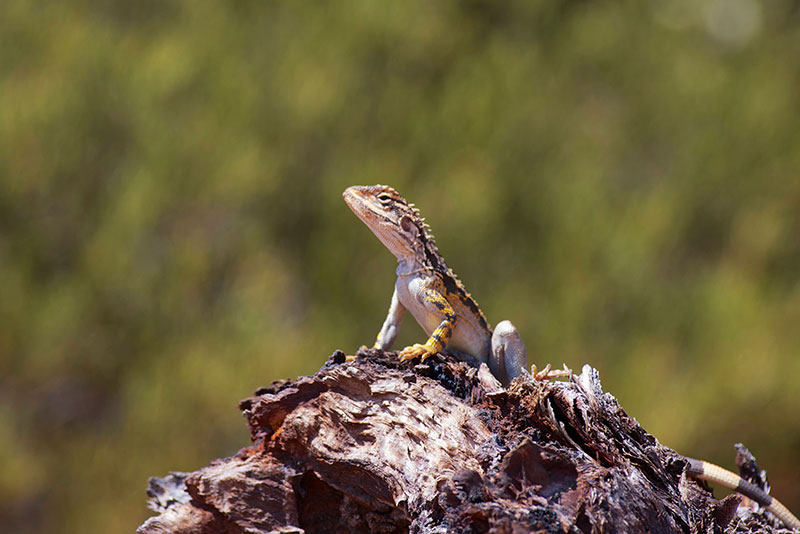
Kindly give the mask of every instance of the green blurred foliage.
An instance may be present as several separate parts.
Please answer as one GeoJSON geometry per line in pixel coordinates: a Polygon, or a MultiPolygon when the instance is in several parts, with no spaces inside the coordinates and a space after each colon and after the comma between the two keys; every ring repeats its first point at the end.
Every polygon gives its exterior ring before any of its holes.
{"type": "MultiPolygon", "coordinates": [[[[775,494],[800,511],[800,327],[800,12],[793,1],[728,0],[623,2],[389,2],[129,2],[4,0],[0,5],[0,505],[3,532],[130,532],[148,516],[144,493],[148,476],[199,468],[249,442],[235,403],[271,380],[314,372],[333,349],[352,350],[373,340],[391,295],[395,260],[341,202],[340,193],[349,184],[390,183],[419,206],[436,233],[440,249],[493,321],[513,319],[528,343],[532,362],[598,367],[605,385],[652,434],[681,452],[732,466],[733,442],[744,441],[770,472],[775,494]]],[[[409,320],[399,341],[421,341],[421,330],[409,320]]]]}

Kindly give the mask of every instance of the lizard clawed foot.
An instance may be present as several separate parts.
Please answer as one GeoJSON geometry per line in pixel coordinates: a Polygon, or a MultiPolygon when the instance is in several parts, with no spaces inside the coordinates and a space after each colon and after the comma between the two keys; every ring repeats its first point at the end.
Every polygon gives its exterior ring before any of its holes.
{"type": "Polygon", "coordinates": [[[421,344],[416,344],[406,347],[400,351],[398,356],[401,361],[405,361],[419,357],[420,357],[422,362],[433,354],[425,345],[421,344]]]}
{"type": "Polygon", "coordinates": [[[548,363],[541,371],[538,370],[536,365],[534,363],[531,367],[531,374],[535,380],[539,381],[559,377],[568,377],[572,372],[571,370],[566,368],[561,370],[555,370],[551,369],[551,364],[548,363]]]}

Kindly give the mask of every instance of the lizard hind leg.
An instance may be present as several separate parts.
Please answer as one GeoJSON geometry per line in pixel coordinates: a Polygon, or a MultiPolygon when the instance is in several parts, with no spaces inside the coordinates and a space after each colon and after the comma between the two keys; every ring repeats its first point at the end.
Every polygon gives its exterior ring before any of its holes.
{"type": "Polygon", "coordinates": [[[504,320],[497,324],[492,335],[491,346],[491,354],[489,364],[490,369],[495,376],[505,386],[516,377],[526,372],[527,364],[527,352],[524,344],[517,330],[510,321],[504,320]]]}

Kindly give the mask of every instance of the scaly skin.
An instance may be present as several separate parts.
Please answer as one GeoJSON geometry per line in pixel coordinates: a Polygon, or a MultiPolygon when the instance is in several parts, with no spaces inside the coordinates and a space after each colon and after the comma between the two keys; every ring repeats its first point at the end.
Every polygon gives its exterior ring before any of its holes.
{"type": "Polygon", "coordinates": [[[503,320],[493,332],[478,305],[440,255],[428,227],[415,208],[390,186],[350,186],[343,194],[344,200],[351,209],[398,259],[397,279],[387,317],[375,341],[374,348],[389,349],[395,339],[405,310],[409,311],[429,336],[425,344],[416,344],[403,348],[399,355],[401,361],[416,358],[424,359],[445,349],[468,354],[488,364],[492,372],[504,385],[526,371],[527,357],[524,346],[516,330],[510,322],[503,320]]]}

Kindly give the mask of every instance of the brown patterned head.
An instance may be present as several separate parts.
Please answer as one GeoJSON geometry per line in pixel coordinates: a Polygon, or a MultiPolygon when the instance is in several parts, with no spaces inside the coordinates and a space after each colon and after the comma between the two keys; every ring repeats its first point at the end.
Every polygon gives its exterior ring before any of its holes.
{"type": "Polygon", "coordinates": [[[391,252],[400,260],[422,255],[422,243],[429,239],[426,233],[426,226],[417,209],[391,187],[384,185],[352,186],[346,189],[343,194],[344,200],[350,208],[372,231],[391,252]]]}

